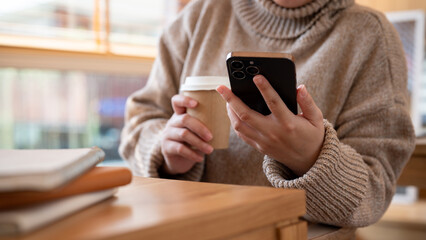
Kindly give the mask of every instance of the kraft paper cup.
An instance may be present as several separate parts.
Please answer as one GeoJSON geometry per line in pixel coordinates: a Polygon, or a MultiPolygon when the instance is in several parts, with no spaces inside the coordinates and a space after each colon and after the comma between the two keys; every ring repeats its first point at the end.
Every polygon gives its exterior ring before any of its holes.
{"type": "Polygon", "coordinates": [[[192,77],[187,77],[184,84],[181,86],[180,90],[183,95],[188,96],[198,101],[197,107],[192,109],[188,108],[187,113],[201,121],[211,131],[213,138],[209,143],[215,149],[223,149],[228,148],[229,144],[230,125],[230,121],[227,114],[226,106],[226,102],[215,89],[220,85],[224,85],[230,88],[229,77],[213,76],[194,76],[192,77]]]}

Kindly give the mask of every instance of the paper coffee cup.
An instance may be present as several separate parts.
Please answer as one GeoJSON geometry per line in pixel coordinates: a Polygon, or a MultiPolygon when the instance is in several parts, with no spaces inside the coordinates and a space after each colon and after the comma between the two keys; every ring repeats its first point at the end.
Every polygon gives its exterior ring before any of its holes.
{"type": "Polygon", "coordinates": [[[201,121],[211,132],[214,138],[209,142],[214,149],[223,149],[228,148],[229,143],[230,125],[230,121],[227,114],[226,107],[226,102],[215,89],[220,85],[224,85],[230,88],[229,77],[211,76],[195,76],[191,77],[187,77],[184,84],[181,86],[180,90],[183,95],[190,97],[199,102],[196,108],[187,108],[187,113],[201,121]]]}

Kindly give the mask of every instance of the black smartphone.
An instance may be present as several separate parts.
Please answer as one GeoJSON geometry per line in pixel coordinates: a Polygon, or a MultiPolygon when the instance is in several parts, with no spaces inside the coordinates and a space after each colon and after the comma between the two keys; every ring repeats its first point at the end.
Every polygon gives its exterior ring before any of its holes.
{"type": "Polygon", "coordinates": [[[293,55],[285,53],[259,52],[230,52],[227,56],[226,63],[232,92],[242,100],[246,105],[264,115],[267,115],[271,113],[259,90],[257,88],[253,81],[253,76],[260,74],[264,76],[279,95],[291,112],[297,115],[297,104],[296,73],[293,55]]]}

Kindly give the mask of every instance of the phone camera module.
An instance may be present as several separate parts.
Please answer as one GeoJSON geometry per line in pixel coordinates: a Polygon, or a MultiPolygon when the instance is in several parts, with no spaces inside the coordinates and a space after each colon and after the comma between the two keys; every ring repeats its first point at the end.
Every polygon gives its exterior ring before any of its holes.
{"type": "Polygon", "coordinates": [[[245,78],[245,76],[244,72],[240,71],[236,71],[232,73],[233,77],[237,79],[241,80],[245,78]]]}
{"type": "Polygon", "coordinates": [[[243,62],[241,61],[235,60],[231,62],[231,67],[234,69],[239,70],[243,68],[244,66],[243,62]]]}
{"type": "Polygon", "coordinates": [[[250,66],[246,68],[247,73],[251,74],[252,75],[256,75],[260,73],[258,72],[260,72],[258,67],[254,66],[250,66]]]}

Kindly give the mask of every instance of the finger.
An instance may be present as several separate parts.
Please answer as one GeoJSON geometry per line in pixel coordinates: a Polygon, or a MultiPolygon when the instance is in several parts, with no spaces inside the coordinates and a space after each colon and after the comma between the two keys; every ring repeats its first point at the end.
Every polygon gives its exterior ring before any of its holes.
{"type": "Polygon", "coordinates": [[[211,140],[213,137],[211,132],[210,131],[202,122],[188,114],[182,114],[180,115],[176,115],[170,119],[170,125],[176,127],[182,128],[186,128],[193,132],[194,133],[202,139],[207,142],[211,140]]]}
{"type": "MultiPolygon", "coordinates": [[[[257,143],[247,135],[244,134],[234,129],[238,137],[240,138],[245,142],[251,146],[256,149],[257,143]]],[[[228,114],[230,118],[232,126],[234,126],[233,121],[233,119],[238,118],[236,114],[232,112],[232,109],[230,108],[228,108],[228,114]]],[[[247,127],[249,127],[248,125],[247,127]]]]}
{"type": "Polygon", "coordinates": [[[260,75],[257,75],[252,79],[259,90],[272,114],[278,117],[290,118],[294,115],[287,107],[279,95],[264,76],[260,75]]]}
{"type": "Polygon", "coordinates": [[[241,139],[248,138],[260,140],[259,139],[261,136],[261,134],[251,127],[239,119],[235,112],[227,105],[228,116],[229,116],[231,123],[235,131],[241,139]]]}
{"type": "Polygon", "coordinates": [[[297,94],[297,101],[303,113],[303,117],[307,119],[315,126],[319,124],[323,125],[323,116],[321,111],[317,106],[314,101],[312,97],[308,92],[305,85],[301,85],[298,87],[297,94]]]}
{"type": "Polygon", "coordinates": [[[253,140],[246,136],[242,135],[238,135],[242,140],[255,149],[258,150],[257,146],[258,144],[253,140]]]}
{"type": "Polygon", "coordinates": [[[197,149],[201,151],[202,153],[209,154],[213,152],[213,147],[197,136],[188,129],[186,128],[171,128],[169,132],[168,130],[167,138],[168,138],[175,141],[182,142],[186,142],[189,146],[197,149]]]}
{"type": "Polygon", "coordinates": [[[173,109],[176,114],[182,114],[186,112],[186,108],[193,108],[197,106],[198,102],[195,100],[189,97],[182,95],[174,95],[171,100],[173,109]]]}
{"type": "Polygon", "coordinates": [[[261,128],[263,124],[264,119],[263,115],[251,109],[239,98],[232,93],[232,91],[225,86],[221,85],[216,90],[220,93],[222,97],[228,104],[238,117],[240,120],[246,123],[256,129],[261,128]]]}
{"type": "Polygon", "coordinates": [[[195,165],[196,161],[189,160],[181,156],[175,155],[174,155],[169,158],[165,160],[165,164],[163,166],[165,172],[171,175],[181,174],[185,173],[195,165]]]}
{"type": "Polygon", "coordinates": [[[199,162],[203,161],[204,157],[204,156],[182,143],[174,141],[167,141],[166,146],[167,149],[166,152],[171,155],[175,155],[180,156],[188,160],[194,161],[195,162],[199,162]]]}

